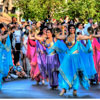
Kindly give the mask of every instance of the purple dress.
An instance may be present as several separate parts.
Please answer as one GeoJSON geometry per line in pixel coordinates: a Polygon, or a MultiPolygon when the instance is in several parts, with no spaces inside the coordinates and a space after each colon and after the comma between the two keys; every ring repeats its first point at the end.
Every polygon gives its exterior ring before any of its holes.
{"type": "Polygon", "coordinates": [[[36,41],[37,47],[37,57],[38,55],[37,59],[39,60],[37,60],[40,71],[43,79],[46,79],[47,77],[47,70],[46,66],[47,68],[46,63],[46,49],[43,45],[42,46],[38,40],[36,41]],[[43,53],[41,53],[42,50],[43,53]]]}
{"type": "Polygon", "coordinates": [[[48,72],[49,83],[52,88],[56,88],[58,86],[58,69],[60,64],[59,62],[58,56],[55,51],[50,49],[53,46],[54,43],[54,41],[53,44],[52,43],[48,44],[48,48],[46,50],[48,54],[47,56],[46,63],[47,63],[47,72],[48,72]],[[49,48],[49,49],[48,49],[49,48]]]}

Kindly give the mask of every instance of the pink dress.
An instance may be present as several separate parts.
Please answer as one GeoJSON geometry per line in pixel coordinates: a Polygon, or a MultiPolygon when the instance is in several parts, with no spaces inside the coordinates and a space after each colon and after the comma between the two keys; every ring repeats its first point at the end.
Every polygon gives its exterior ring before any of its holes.
{"type": "Polygon", "coordinates": [[[98,80],[100,83],[100,43],[96,40],[98,39],[94,38],[92,43],[93,51],[93,57],[96,70],[98,74],[98,80]]]}
{"type": "Polygon", "coordinates": [[[27,57],[28,57],[30,61],[31,69],[30,74],[32,79],[34,79],[39,82],[41,77],[39,68],[37,63],[37,59],[36,46],[36,42],[32,40],[28,39],[28,43],[26,44],[28,44],[27,51],[27,57]]]}

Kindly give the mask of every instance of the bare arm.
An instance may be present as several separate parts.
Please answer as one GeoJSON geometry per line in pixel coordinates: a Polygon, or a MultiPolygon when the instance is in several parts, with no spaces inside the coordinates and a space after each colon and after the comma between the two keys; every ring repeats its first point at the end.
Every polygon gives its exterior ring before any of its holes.
{"type": "Polygon", "coordinates": [[[30,33],[29,35],[29,39],[34,40],[35,40],[35,37],[32,37],[30,33]]]}
{"type": "Polygon", "coordinates": [[[35,39],[41,41],[45,40],[43,39],[45,38],[38,36],[36,33],[35,35],[35,39]]]}
{"type": "Polygon", "coordinates": [[[7,38],[8,34],[2,36],[1,34],[1,38],[2,40],[6,38],[7,38]]]}
{"type": "Polygon", "coordinates": [[[91,35],[89,36],[78,35],[77,40],[86,40],[91,39],[92,36],[91,35]]]}
{"type": "Polygon", "coordinates": [[[60,35],[58,36],[57,34],[56,38],[61,40],[65,40],[67,36],[68,35],[60,35]]]}
{"type": "Polygon", "coordinates": [[[100,37],[100,35],[91,35],[96,38],[100,37]]]}

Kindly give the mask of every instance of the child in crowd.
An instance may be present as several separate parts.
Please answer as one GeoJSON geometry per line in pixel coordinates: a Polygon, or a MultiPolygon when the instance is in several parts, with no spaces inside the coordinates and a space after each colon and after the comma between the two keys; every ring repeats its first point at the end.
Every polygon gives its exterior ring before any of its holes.
{"type": "Polygon", "coordinates": [[[24,68],[20,65],[19,61],[17,61],[15,66],[13,66],[13,70],[15,71],[16,75],[18,75],[19,78],[27,78],[27,76],[23,69],[24,68]]]}

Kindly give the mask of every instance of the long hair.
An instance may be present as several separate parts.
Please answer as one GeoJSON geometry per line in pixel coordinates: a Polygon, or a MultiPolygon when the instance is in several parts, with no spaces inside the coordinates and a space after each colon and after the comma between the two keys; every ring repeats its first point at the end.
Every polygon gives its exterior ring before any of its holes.
{"type": "Polygon", "coordinates": [[[71,24],[68,26],[68,37],[71,33],[70,32],[70,28],[73,27],[75,28],[76,31],[76,29],[75,25],[71,24]]]}
{"type": "Polygon", "coordinates": [[[53,29],[49,28],[48,27],[47,32],[48,30],[52,33],[52,37],[55,37],[55,35],[53,31],[53,29]]]}

